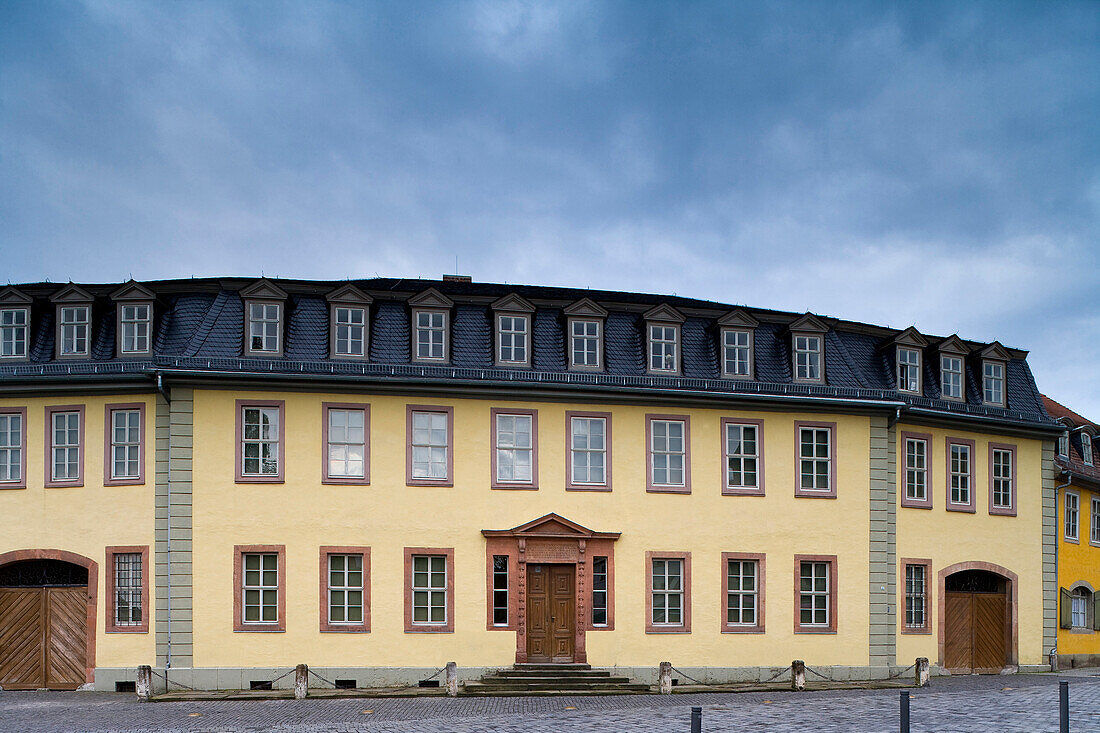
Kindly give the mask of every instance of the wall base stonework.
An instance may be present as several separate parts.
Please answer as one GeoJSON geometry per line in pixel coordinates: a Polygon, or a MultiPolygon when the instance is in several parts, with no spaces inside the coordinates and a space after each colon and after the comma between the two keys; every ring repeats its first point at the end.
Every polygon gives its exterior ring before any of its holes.
{"type": "Polygon", "coordinates": [[[1100,667],[1100,654],[1063,654],[1059,653],[1057,656],[1058,664],[1058,669],[1067,669],[1083,667],[1100,667]]]}

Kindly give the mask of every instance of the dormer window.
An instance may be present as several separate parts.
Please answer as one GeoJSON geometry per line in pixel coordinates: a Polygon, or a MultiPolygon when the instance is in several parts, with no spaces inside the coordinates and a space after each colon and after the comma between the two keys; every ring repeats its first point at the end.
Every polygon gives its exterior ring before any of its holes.
{"type": "Polygon", "coordinates": [[[348,284],[328,294],[326,298],[330,305],[330,355],[334,358],[357,359],[366,359],[369,349],[369,305],[372,301],[371,297],[352,285],[348,284]]]}
{"type": "Polygon", "coordinates": [[[1093,457],[1091,436],[1087,433],[1081,432],[1082,456],[1083,462],[1087,465],[1092,466],[1094,462],[1093,457]]]}
{"type": "Polygon", "coordinates": [[[413,360],[419,362],[440,363],[448,361],[450,357],[449,336],[449,326],[450,310],[453,306],[453,302],[433,287],[409,299],[412,321],[411,346],[413,360]]]}
{"type": "Polygon", "coordinates": [[[56,306],[55,354],[58,359],[86,358],[90,355],[92,295],[75,285],[71,284],[51,297],[56,306]]]}
{"type": "Polygon", "coordinates": [[[963,400],[963,361],[961,357],[941,355],[941,364],[942,394],[945,399],[963,400]]]}
{"type": "Polygon", "coordinates": [[[685,319],[678,311],[666,305],[660,305],[643,315],[646,324],[647,342],[647,371],[652,374],[679,374],[681,370],[681,325],[685,319]]]}
{"type": "Polygon", "coordinates": [[[288,293],[264,278],[239,292],[245,304],[245,356],[283,356],[283,345],[285,302],[288,293]]]}
{"type": "Polygon", "coordinates": [[[586,298],[564,308],[567,326],[567,347],[569,368],[581,370],[601,370],[604,366],[604,327],[607,311],[590,299],[586,298]]]}
{"type": "Polygon", "coordinates": [[[496,364],[500,366],[518,366],[525,367],[531,365],[531,347],[532,315],[535,310],[533,305],[518,295],[510,294],[494,302],[491,307],[495,314],[496,334],[496,364]]]}
{"type": "Polygon", "coordinates": [[[737,309],[719,319],[718,324],[720,331],[720,354],[722,377],[727,378],[752,379],[754,374],[754,328],[760,324],[757,320],[741,309],[737,309]]]}
{"type": "Polygon", "coordinates": [[[983,395],[985,404],[1004,405],[1004,364],[1000,362],[984,361],[983,366],[983,395]]]}
{"type": "Polygon", "coordinates": [[[825,382],[824,371],[824,337],[829,327],[813,314],[807,313],[790,325],[792,356],[792,371],[795,382],[821,383],[825,382]]]}
{"type": "Polygon", "coordinates": [[[13,288],[9,287],[0,292],[0,360],[23,360],[28,359],[30,334],[30,312],[31,298],[13,288]]]}
{"type": "Polygon", "coordinates": [[[117,352],[120,356],[151,355],[152,327],[154,293],[132,280],[110,295],[116,306],[117,313],[116,326],[117,331],[116,348],[117,352]]]}
{"type": "Polygon", "coordinates": [[[1059,436],[1057,444],[1057,452],[1059,457],[1068,457],[1069,451],[1069,438],[1068,434],[1064,433],[1059,436]]]}
{"type": "Polygon", "coordinates": [[[902,347],[897,347],[897,389],[900,391],[920,394],[921,353],[917,349],[902,347]]]}

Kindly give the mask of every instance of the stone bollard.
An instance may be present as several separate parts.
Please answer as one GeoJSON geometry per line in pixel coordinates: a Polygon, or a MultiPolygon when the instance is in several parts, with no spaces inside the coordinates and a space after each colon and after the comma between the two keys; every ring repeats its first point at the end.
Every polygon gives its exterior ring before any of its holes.
{"type": "Polygon", "coordinates": [[[135,687],[139,702],[148,702],[152,693],[152,671],[150,665],[142,665],[137,668],[137,674],[135,687]]]}
{"type": "Polygon", "coordinates": [[[457,697],[458,693],[458,686],[457,663],[452,661],[446,664],[445,678],[446,682],[446,693],[448,697],[457,697]]]}
{"type": "Polygon", "coordinates": [[[672,667],[671,662],[664,661],[659,664],[659,673],[658,677],[659,693],[663,695],[671,694],[672,690],[672,667]]]}
{"type": "Polygon", "coordinates": [[[915,675],[916,687],[927,687],[929,684],[930,671],[928,658],[922,657],[916,658],[915,675]]]}
{"type": "Polygon", "coordinates": [[[805,691],[805,663],[801,660],[794,660],[791,664],[791,689],[795,691],[805,691]]]}
{"type": "Polygon", "coordinates": [[[308,692],[308,665],[304,664],[298,664],[295,669],[294,696],[295,699],[306,699],[308,692]]]}

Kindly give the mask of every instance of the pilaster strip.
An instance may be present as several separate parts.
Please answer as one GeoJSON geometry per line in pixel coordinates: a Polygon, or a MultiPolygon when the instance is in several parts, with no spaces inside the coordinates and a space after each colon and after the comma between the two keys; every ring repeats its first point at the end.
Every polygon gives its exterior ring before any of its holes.
{"type": "Polygon", "coordinates": [[[1057,613],[1058,591],[1057,564],[1057,533],[1060,527],[1057,514],[1055,449],[1055,441],[1043,441],[1042,456],[1042,544],[1043,640],[1044,654],[1056,646],[1058,622],[1057,613]]]}
{"type": "Polygon", "coordinates": [[[870,417],[869,544],[869,666],[888,666],[894,664],[896,654],[896,430],[886,417],[870,417]]]}

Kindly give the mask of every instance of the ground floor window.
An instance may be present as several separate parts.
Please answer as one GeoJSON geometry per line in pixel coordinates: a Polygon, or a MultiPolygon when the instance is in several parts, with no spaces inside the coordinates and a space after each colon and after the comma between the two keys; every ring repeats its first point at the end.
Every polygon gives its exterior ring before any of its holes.
{"type": "Polygon", "coordinates": [[[608,558],[604,556],[593,557],[592,590],[592,626],[604,627],[608,625],[608,558]]]}
{"type": "Polygon", "coordinates": [[[405,548],[405,632],[452,632],[454,628],[454,548],[405,548]]]}
{"type": "Polygon", "coordinates": [[[795,568],[797,585],[795,627],[796,632],[811,633],[828,633],[835,632],[837,627],[837,617],[836,556],[796,556],[795,568]]]}
{"type": "Polygon", "coordinates": [[[509,590],[508,555],[495,555],[493,559],[493,625],[498,626],[507,626],[509,622],[509,590]]]}

